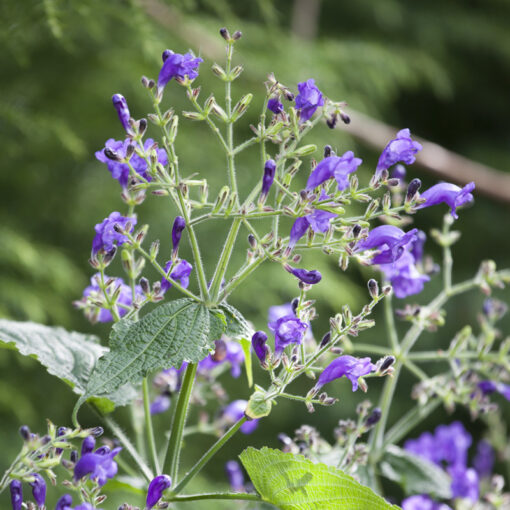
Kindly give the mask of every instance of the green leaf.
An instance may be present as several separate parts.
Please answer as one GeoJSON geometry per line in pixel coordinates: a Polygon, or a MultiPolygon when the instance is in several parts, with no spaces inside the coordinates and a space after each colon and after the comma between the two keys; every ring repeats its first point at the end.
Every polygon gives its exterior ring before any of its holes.
{"type": "Polygon", "coordinates": [[[363,486],[350,476],[337,469],[321,464],[315,464],[301,455],[295,455],[264,447],[260,451],[250,447],[241,453],[240,458],[254,485],[264,501],[271,503],[283,510],[381,510],[398,509],[398,507],[387,502],[368,488],[363,486]]]}
{"type": "Polygon", "coordinates": [[[266,400],[266,396],[265,392],[256,390],[251,396],[248,403],[245,413],[249,418],[254,419],[258,419],[269,415],[271,410],[272,404],[270,400],[266,400]]]}
{"type": "Polygon", "coordinates": [[[232,338],[251,338],[253,333],[253,329],[240,312],[232,306],[228,304],[220,304],[220,309],[224,312],[226,321],[226,328],[224,332],[225,335],[232,338]]]}
{"type": "Polygon", "coordinates": [[[428,494],[439,499],[449,499],[451,496],[451,481],[446,472],[431,462],[427,460],[414,455],[394,445],[387,446],[387,448],[380,464],[381,473],[387,478],[401,485],[406,495],[419,494],[428,494]]]}
{"type": "Polygon", "coordinates": [[[90,374],[98,358],[109,350],[99,344],[97,337],[68,331],[60,327],[51,327],[31,322],[19,322],[0,319],[0,347],[13,348],[23,355],[33,357],[46,367],[49,373],[56,376],[72,386],[75,393],[83,393],[88,382],[90,374]]]}
{"type": "Polygon", "coordinates": [[[117,390],[126,383],[139,383],[150,371],[172,367],[180,367],[183,362],[197,362],[205,358],[212,347],[217,331],[223,331],[225,326],[218,314],[209,310],[202,304],[186,298],[177,300],[160,305],[137,322],[129,321],[121,321],[112,329],[111,350],[98,361],[86,389],[86,397],[107,395],[117,390]],[[215,332],[212,336],[211,331],[215,332]]]}
{"type": "Polygon", "coordinates": [[[249,387],[252,387],[253,383],[253,369],[251,353],[251,344],[250,340],[244,338],[240,338],[239,341],[243,350],[244,356],[244,364],[246,372],[248,384],[249,387]]]}

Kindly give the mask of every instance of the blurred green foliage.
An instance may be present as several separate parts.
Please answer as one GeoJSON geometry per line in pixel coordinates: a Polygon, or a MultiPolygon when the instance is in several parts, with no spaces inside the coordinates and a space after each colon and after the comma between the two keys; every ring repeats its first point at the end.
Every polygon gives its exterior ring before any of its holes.
{"type": "MultiPolygon", "coordinates": [[[[87,263],[94,226],[113,210],[122,209],[118,184],[93,156],[107,138],[123,136],[109,98],[117,91],[126,95],[133,115],[142,118],[150,106],[139,77],[158,75],[161,51],[168,47],[182,53],[190,48],[206,56],[198,81],[206,97],[211,89],[221,98],[221,85],[209,71],[211,54],[222,61],[222,41],[216,33],[221,25],[244,31],[235,61],[244,65],[246,71],[234,87],[235,96],[251,90],[257,97],[238,129],[237,140],[250,136],[249,123],[254,123],[261,105],[265,76],[270,72],[293,89],[299,81],[313,76],[324,93],[380,119],[411,130],[462,154],[506,170],[510,162],[508,125],[510,69],[510,3],[500,0],[406,2],[402,0],[319,1],[320,17],[310,20],[317,35],[310,39],[296,20],[297,0],[238,2],[231,0],[3,0],[0,4],[0,92],[0,132],[2,137],[0,231],[0,316],[58,324],[85,332],[93,328],[70,305],[79,296],[92,272],[87,263]]],[[[60,424],[67,423],[74,396],[31,360],[0,350],[0,421],[2,425],[0,471],[20,447],[15,431],[22,422],[42,431],[45,416],[60,424]]],[[[489,256],[502,265],[509,265],[509,239],[501,231],[508,219],[508,207],[477,196],[477,206],[463,212],[455,227],[465,234],[455,250],[457,276],[463,279],[476,271],[479,260],[489,256]]],[[[328,328],[325,318],[347,302],[355,309],[365,303],[364,283],[371,271],[353,266],[343,275],[332,260],[317,257],[304,259],[324,272],[325,282],[314,291],[321,317],[313,327],[319,335],[328,328]]],[[[341,405],[309,415],[295,403],[282,402],[249,443],[276,445],[276,432],[290,432],[303,421],[318,426],[329,439],[337,419],[351,415],[360,395],[352,396],[342,381],[329,390],[341,396],[341,405]]],[[[212,197],[223,185],[224,159],[205,126],[182,120],[178,144],[181,160],[188,174],[198,171],[210,180],[212,197]]],[[[254,277],[235,296],[235,303],[259,328],[264,326],[267,305],[288,302],[295,293],[294,283],[279,267],[267,265],[262,276],[254,277]]],[[[445,344],[468,318],[473,324],[483,298],[470,296],[448,308],[449,325],[437,334],[423,336],[428,349],[445,344]]],[[[367,163],[360,179],[367,179],[378,156],[343,133],[322,127],[309,138],[312,143],[333,145],[339,152],[353,148],[367,163]]],[[[152,224],[151,238],[162,238],[162,253],[169,252],[169,224],[175,212],[157,199],[147,201],[140,209],[140,221],[152,224]]],[[[226,228],[220,221],[199,229],[209,271],[220,249],[226,228]]],[[[245,190],[260,178],[262,165],[255,149],[239,157],[238,170],[245,190]]],[[[171,83],[164,100],[179,111],[187,107],[182,89],[171,83]]],[[[425,230],[440,223],[443,211],[429,209],[418,216],[416,225],[425,230]]],[[[248,443],[242,435],[220,454],[220,462],[233,457],[248,443]]],[[[210,438],[193,439],[188,459],[194,458],[210,438]]],[[[410,378],[402,380],[402,405],[409,405],[410,378]]],[[[381,329],[366,333],[366,341],[386,342],[381,329]]],[[[415,166],[409,172],[429,184],[434,181],[415,166]]],[[[419,300],[433,296],[439,284],[433,281],[419,300]]],[[[381,384],[373,382],[369,396],[374,399],[381,384]]],[[[216,480],[222,480],[221,469],[208,470],[216,480]]],[[[233,397],[247,397],[235,387],[231,387],[233,397]]],[[[106,326],[93,329],[107,338],[106,326]]],[[[241,263],[245,249],[239,249],[237,264],[241,263]]],[[[438,251],[430,245],[431,252],[438,259],[438,251]]],[[[434,419],[445,419],[442,411],[434,419]]]]}

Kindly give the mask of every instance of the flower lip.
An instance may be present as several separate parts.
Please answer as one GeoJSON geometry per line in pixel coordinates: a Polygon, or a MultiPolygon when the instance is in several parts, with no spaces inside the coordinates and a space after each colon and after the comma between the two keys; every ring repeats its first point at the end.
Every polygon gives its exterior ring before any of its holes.
{"type": "Polygon", "coordinates": [[[410,129],[402,129],[397,134],[396,138],[389,142],[381,154],[376,169],[376,176],[380,176],[383,170],[387,169],[397,163],[411,164],[414,163],[416,153],[422,150],[422,145],[418,142],[411,140],[410,129]]]}
{"type": "Polygon", "coordinates": [[[324,370],[319,377],[316,387],[318,390],[324,385],[338,378],[345,376],[351,381],[352,387],[352,391],[356,391],[359,385],[358,380],[362,376],[367,375],[376,369],[375,365],[371,363],[370,357],[358,358],[349,355],[345,355],[339,357],[331,362],[324,370]]]}

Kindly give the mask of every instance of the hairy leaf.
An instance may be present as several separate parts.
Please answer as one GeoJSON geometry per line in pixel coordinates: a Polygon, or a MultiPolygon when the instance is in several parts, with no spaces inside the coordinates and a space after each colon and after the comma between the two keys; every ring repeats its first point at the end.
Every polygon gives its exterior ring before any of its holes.
{"type": "Polygon", "coordinates": [[[350,476],[337,469],[321,464],[316,464],[300,455],[295,455],[264,447],[260,451],[250,447],[241,453],[240,458],[254,485],[264,501],[271,503],[283,510],[381,510],[398,509],[398,507],[390,504],[367,487],[362,485],[350,476]]]}
{"type": "Polygon", "coordinates": [[[224,312],[227,324],[225,335],[233,338],[242,337],[250,339],[253,333],[253,329],[240,312],[232,306],[228,304],[221,304],[220,309],[224,312]]]}
{"type": "Polygon", "coordinates": [[[434,497],[447,499],[451,497],[451,480],[447,473],[433,463],[410,453],[394,445],[390,445],[386,450],[380,465],[381,472],[387,478],[399,484],[407,495],[418,494],[429,494],[434,497]]]}

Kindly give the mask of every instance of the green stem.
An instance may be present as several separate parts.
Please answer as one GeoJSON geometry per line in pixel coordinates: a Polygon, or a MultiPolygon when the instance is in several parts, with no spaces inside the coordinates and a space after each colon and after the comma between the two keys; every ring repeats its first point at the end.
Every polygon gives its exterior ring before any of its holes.
{"type": "Polygon", "coordinates": [[[429,379],[428,375],[419,367],[413,362],[411,360],[407,359],[404,362],[404,366],[411,372],[419,379],[422,381],[425,381],[429,379]]]}
{"type": "Polygon", "coordinates": [[[233,134],[232,109],[231,82],[230,75],[231,71],[233,51],[234,46],[233,42],[228,42],[227,50],[226,73],[229,78],[226,82],[225,87],[226,109],[227,117],[228,117],[226,142],[228,147],[227,156],[227,164],[231,189],[236,196],[236,203],[239,204],[238,190],[236,177],[234,159],[233,134]]]}
{"type": "Polygon", "coordinates": [[[157,475],[160,474],[160,469],[158,457],[152,422],[150,410],[150,404],[149,387],[147,377],[144,377],[142,385],[143,393],[144,408],[145,422],[145,429],[147,437],[147,441],[151,457],[153,470],[157,475]]]}
{"type": "Polygon", "coordinates": [[[150,482],[154,477],[152,472],[140,455],[127,436],[118,424],[111,418],[107,416],[100,417],[111,430],[119,440],[126,450],[131,456],[139,468],[144,477],[150,482]]]}
{"type": "Polygon", "coordinates": [[[184,488],[201,470],[209,461],[222,447],[239,429],[246,421],[246,417],[243,417],[234,424],[231,428],[227,430],[223,436],[216,441],[188,472],[178,484],[173,491],[174,495],[180,493],[184,488]]]}
{"type": "Polygon", "coordinates": [[[169,475],[175,483],[177,479],[180,453],[184,429],[191,395],[197,369],[197,363],[189,363],[186,369],[179,395],[175,413],[173,420],[167,451],[163,466],[163,472],[169,475]]]}
{"type": "Polygon", "coordinates": [[[236,500],[257,501],[261,501],[261,497],[256,494],[240,493],[205,493],[201,494],[183,495],[178,496],[174,496],[170,501],[176,501],[181,502],[203,500],[236,500]]]}
{"type": "Polygon", "coordinates": [[[221,302],[224,300],[252,273],[267,259],[263,257],[260,257],[248,266],[239,271],[230,281],[224,288],[219,297],[217,302],[221,302]]]}
{"type": "Polygon", "coordinates": [[[392,304],[392,296],[390,295],[384,299],[385,320],[388,336],[389,336],[390,344],[394,354],[398,355],[400,348],[396,327],[394,319],[394,314],[392,304]]]}
{"type": "Polygon", "coordinates": [[[354,342],[353,345],[353,352],[357,352],[372,353],[382,355],[389,355],[388,348],[370,344],[354,342]]]}

